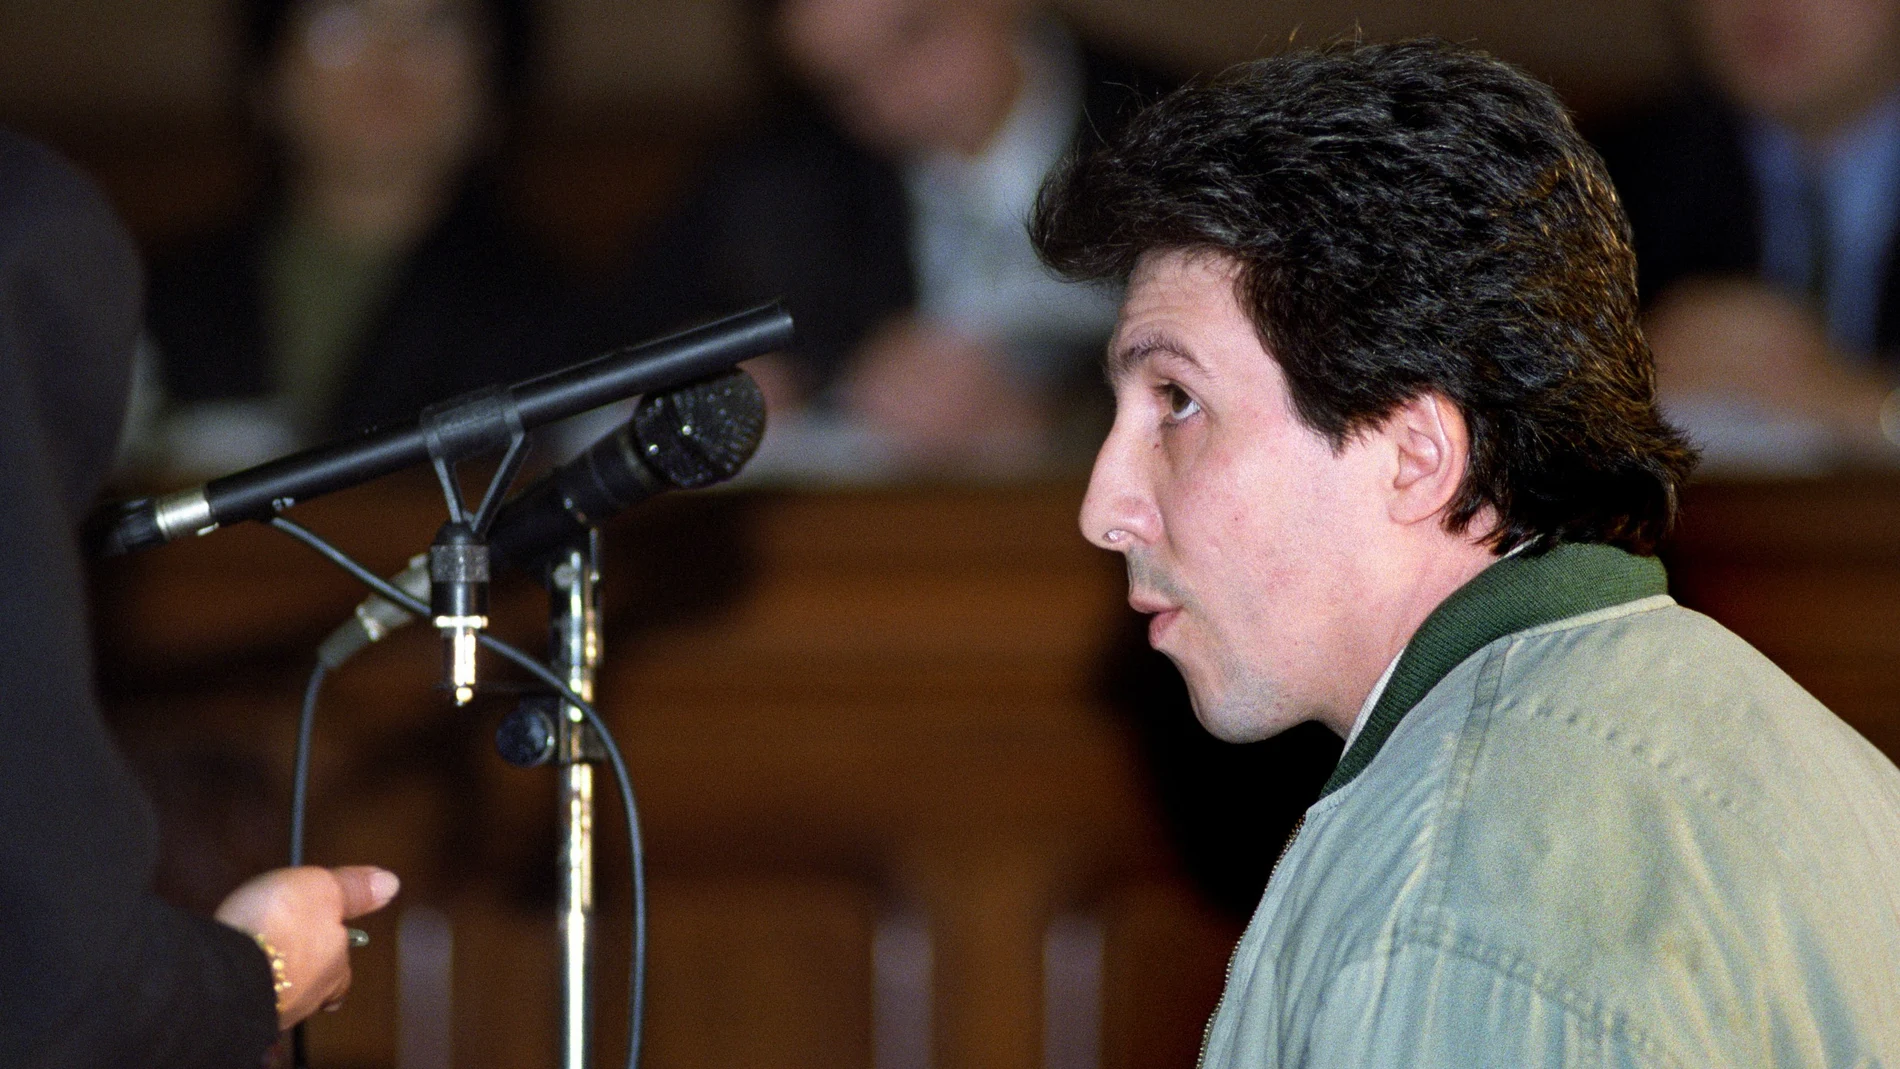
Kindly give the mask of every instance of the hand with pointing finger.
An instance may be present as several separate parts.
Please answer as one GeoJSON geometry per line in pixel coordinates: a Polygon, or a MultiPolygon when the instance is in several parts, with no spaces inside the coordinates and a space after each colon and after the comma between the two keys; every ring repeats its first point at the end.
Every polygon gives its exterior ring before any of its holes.
{"type": "Polygon", "coordinates": [[[289,1029],[325,1005],[338,1004],[350,986],[349,931],[343,922],[381,909],[395,896],[401,883],[393,873],[371,866],[327,868],[307,866],[272,870],[250,880],[231,893],[214,914],[218,921],[259,938],[277,953],[283,964],[282,981],[288,981],[278,996],[279,1028],[289,1029]]]}

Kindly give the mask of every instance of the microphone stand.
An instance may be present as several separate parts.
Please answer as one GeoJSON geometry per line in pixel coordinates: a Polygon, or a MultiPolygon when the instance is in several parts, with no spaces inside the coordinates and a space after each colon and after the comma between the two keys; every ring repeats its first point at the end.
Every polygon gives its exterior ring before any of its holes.
{"type": "MultiPolygon", "coordinates": [[[[595,766],[604,756],[597,733],[586,722],[580,709],[563,701],[556,719],[555,737],[560,811],[563,824],[559,862],[559,929],[562,953],[560,1069],[588,1069],[592,1031],[591,994],[595,920],[594,872],[595,766]]],[[[550,666],[582,699],[593,702],[602,641],[599,601],[601,542],[598,528],[591,528],[584,538],[553,556],[546,573],[550,612],[550,666]]]]}
{"type": "MultiPolygon", "coordinates": [[[[511,654],[558,693],[531,692],[500,722],[494,743],[503,760],[525,770],[555,761],[560,818],[558,929],[561,947],[560,1069],[587,1069],[591,1061],[595,930],[595,767],[612,765],[628,812],[634,899],[629,1006],[628,1066],[638,1061],[646,948],[644,865],[630,783],[607,728],[587,706],[595,705],[596,675],[602,652],[600,522],[626,506],[664,490],[711,485],[735,474],[756,448],[764,427],[764,401],[749,376],[735,372],[645,399],[627,426],[543,478],[504,507],[496,505],[519,467],[526,439],[518,427],[478,509],[467,508],[454,465],[471,454],[444,434],[471,422],[457,407],[422,419],[450,515],[426,557],[430,616],[449,639],[449,675],[458,705],[472,700],[478,687],[474,649],[487,625],[487,586],[497,548],[506,559],[537,570],[549,597],[547,668],[511,654]]],[[[320,665],[331,669],[410,615],[374,598],[323,644],[320,665]]],[[[392,585],[370,576],[381,597],[405,600],[399,587],[419,580],[415,561],[392,585]]]]}
{"type": "MultiPolygon", "coordinates": [[[[560,1069],[589,1069],[591,1062],[593,952],[596,934],[594,880],[595,765],[606,759],[605,747],[579,707],[557,700],[553,736],[562,827],[559,867],[558,927],[561,945],[561,1012],[560,1069]]],[[[550,616],[549,668],[583,701],[595,703],[595,679],[603,645],[599,603],[601,540],[598,526],[589,526],[584,534],[550,556],[545,574],[550,616]]],[[[452,516],[431,550],[432,600],[439,615],[444,611],[447,573],[438,568],[437,554],[465,550],[464,546],[443,544],[452,527],[467,530],[480,555],[480,595],[473,600],[481,615],[469,616],[458,600],[451,616],[438,615],[436,624],[465,620],[486,628],[487,534],[506,488],[521,464],[526,439],[509,407],[513,439],[478,508],[471,517],[462,501],[452,454],[442,447],[435,426],[465,424],[466,403],[423,418],[430,431],[429,449],[452,516]]],[[[466,656],[450,656],[457,705],[472,699],[474,691],[473,633],[465,641],[466,656]]]]}
{"type": "MultiPolygon", "coordinates": [[[[603,642],[600,614],[601,518],[664,489],[702,487],[731,477],[756,450],[764,425],[764,398],[736,362],[790,343],[791,320],[777,304],[505,389],[484,390],[425,409],[413,429],[395,427],[301,453],[159,499],[125,502],[100,515],[96,538],[108,556],[160,545],[190,531],[201,535],[238,519],[265,519],[294,505],[298,494],[312,496],[391,472],[426,454],[438,479],[449,515],[425,555],[389,584],[311,532],[280,516],[268,519],[363,580],[379,594],[358,608],[356,620],[326,638],[306,693],[297,751],[292,857],[300,855],[309,725],[324,674],[414,615],[426,614],[444,637],[448,680],[456,706],[466,706],[478,695],[477,648],[486,643],[557,690],[555,696],[531,695],[503,720],[495,739],[502,758],[523,769],[557,760],[561,820],[559,930],[562,947],[560,1069],[589,1069],[595,929],[595,766],[611,763],[629,824],[634,902],[629,998],[628,1066],[640,1053],[646,945],[644,865],[630,775],[593,706],[603,642]],[[518,536],[584,527],[542,565],[550,612],[548,669],[484,632],[488,627],[488,591],[494,559],[489,541],[504,495],[522,466],[530,427],[636,391],[647,393],[627,428],[602,440],[524,495],[532,506],[559,503],[566,519],[532,521],[518,536]],[[471,509],[457,471],[458,463],[505,446],[478,505],[471,509]],[[675,386],[697,369],[723,372],[697,385],[675,386]],[[406,590],[427,576],[428,605],[406,590]]],[[[293,1059],[304,1064],[303,1030],[297,1026],[293,1059]]]]}

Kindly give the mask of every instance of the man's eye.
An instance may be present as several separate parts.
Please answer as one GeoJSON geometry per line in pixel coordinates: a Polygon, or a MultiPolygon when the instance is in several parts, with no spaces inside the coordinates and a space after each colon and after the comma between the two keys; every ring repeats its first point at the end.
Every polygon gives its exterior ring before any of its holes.
{"type": "Polygon", "coordinates": [[[1180,422],[1192,416],[1200,410],[1199,404],[1187,392],[1177,385],[1170,383],[1164,387],[1164,395],[1169,411],[1168,418],[1173,422],[1180,422]]]}

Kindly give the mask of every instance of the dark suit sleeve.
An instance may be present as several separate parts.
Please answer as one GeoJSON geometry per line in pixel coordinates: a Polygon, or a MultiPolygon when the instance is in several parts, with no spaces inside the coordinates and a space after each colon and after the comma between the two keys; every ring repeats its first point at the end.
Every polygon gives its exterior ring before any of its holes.
{"type": "Polygon", "coordinates": [[[863,340],[884,319],[910,307],[915,299],[905,194],[896,168],[851,141],[810,103],[795,98],[700,168],[688,197],[654,229],[609,289],[604,319],[622,342],[742,310],[765,300],[782,299],[797,322],[799,340],[792,357],[807,386],[820,391],[839,375],[863,340]]]}
{"type": "Polygon", "coordinates": [[[1760,267],[1758,196],[1742,145],[1740,119],[1707,93],[1688,93],[1655,106],[1598,137],[1598,143],[1631,226],[1638,263],[1640,296],[1646,305],[1679,281],[1697,277],[1753,276],[1760,267]]]}
{"type": "Polygon", "coordinates": [[[14,362],[8,359],[0,386],[0,557],[7,577],[0,591],[0,866],[0,1065],[18,1067],[254,1066],[275,1035],[274,1002],[266,959],[249,938],[214,922],[180,913],[149,892],[156,851],[151,813],[107,736],[91,695],[79,568],[49,476],[47,459],[14,362]]]}
{"type": "Polygon", "coordinates": [[[137,271],[125,238],[95,192],[43,150],[0,135],[0,498],[0,1065],[11,1069],[256,1067],[275,1034],[275,1016],[268,962],[248,936],[162,904],[150,891],[157,843],[150,809],[108,737],[93,694],[83,586],[72,523],[115,436],[121,397],[102,380],[122,373],[137,321],[137,271]]]}

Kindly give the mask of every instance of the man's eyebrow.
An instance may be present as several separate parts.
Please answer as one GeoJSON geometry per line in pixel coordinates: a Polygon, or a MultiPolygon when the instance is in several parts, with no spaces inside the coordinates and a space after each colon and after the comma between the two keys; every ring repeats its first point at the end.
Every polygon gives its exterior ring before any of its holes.
{"type": "Polygon", "coordinates": [[[1107,350],[1104,356],[1104,371],[1111,382],[1118,381],[1137,371],[1141,366],[1158,357],[1165,356],[1180,360],[1200,370],[1205,370],[1204,366],[1183,346],[1165,333],[1139,335],[1107,350]]]}

